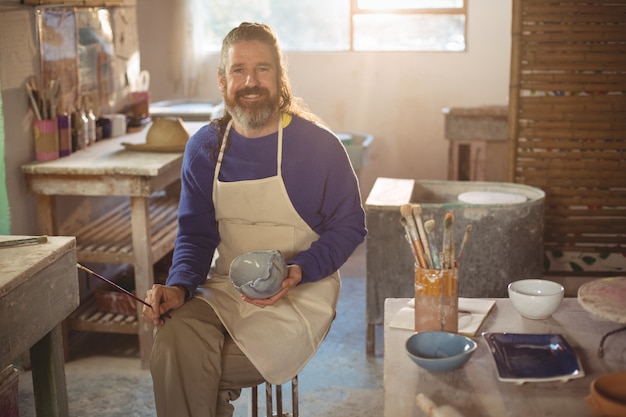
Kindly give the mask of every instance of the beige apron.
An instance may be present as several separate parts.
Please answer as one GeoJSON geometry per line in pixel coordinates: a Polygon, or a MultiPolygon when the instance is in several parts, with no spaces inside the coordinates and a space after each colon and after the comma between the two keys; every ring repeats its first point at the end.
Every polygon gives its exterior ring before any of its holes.
{"type": "Polygon", "coordinates": [[[305,250],[319,237],[298,214],[290,201],[281,173],[283,117],[278,128],[277,176],[262,179],[233,182],[220,182],[218,176],[231,124],[227,127],[218,159],[213,182],[213,198],[221,240],[216,251],[219,255],[206,283],[198,289],[198,295],[213,307],[235,342],[269,383],[282,384],[297,374],[313,356],[329,330],[336,308],[340,286],[340,281],[338,272],[317,282],[302,284],[289,291],[287,295],[272,306],[261,308],[242,301],[240,295],[230,282],[228,275],[230,263],[235,257],[249,251],[279,249],[288,260],[300,251],[305,250]]]}

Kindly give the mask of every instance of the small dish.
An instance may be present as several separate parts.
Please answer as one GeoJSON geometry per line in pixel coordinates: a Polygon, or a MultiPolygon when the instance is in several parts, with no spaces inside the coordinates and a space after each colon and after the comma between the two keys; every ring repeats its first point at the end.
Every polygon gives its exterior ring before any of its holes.
{"type": "Polygon", "coordinates": [[[469,359],[477,348],[477,343],[468,337],[453,333],[442,331],[423,331],[411,335],[406,342],[406,351],[410,358],[419,366],[429,371],[436,373],[451,371],[461,368],[469,359]]]}
{"type": "Polygon", "coordinates": [[[506,333],[482,333],[495,360],[499,380],[519,384],[527,382],[560,381],[564,382],[571,379],[583,377],[585,375],[578,356],[563,336],[556,334],[528,334],[506,333]]]}
{"type": "Polygon", "coordinates": [[[470,192],[465,192],[458,195],[458,200],[462,202],[470,204],[487,205],[521,204],[529,200],[526,196],[519,194],[506,192],[484,191],[468,191],[470,192]]]}
{"type": "Polygon", "coordinates": [[[585,398],[590,408],[595,416],[604,417],[613,417],[626,416],[626,372],[618,372],[600,376],[593,381],[590,387],[590,394],[585,398]]]}

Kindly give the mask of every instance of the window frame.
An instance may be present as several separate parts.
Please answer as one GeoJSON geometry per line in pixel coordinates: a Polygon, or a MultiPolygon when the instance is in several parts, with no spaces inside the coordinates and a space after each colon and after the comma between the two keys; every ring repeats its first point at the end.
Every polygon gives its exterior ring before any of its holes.
{"type": "Polygon", "coordinates": [[[462,7],[458,8],[418,8],[386,9],[369,9],[361,8],[357,5],[359,0],[350,0],[350,5],[349,16],[350,20],[349,25],[349,52],[355,52],[354,43],[354,16],[368,14],[379,15],[387,14],[406,15],[433,14],[463,15],[465,18],[464,32],[465,46],[462,51],[440,51],[443,52],[465,52],[467,49],[467,0],[462,0],[462,7]]]}

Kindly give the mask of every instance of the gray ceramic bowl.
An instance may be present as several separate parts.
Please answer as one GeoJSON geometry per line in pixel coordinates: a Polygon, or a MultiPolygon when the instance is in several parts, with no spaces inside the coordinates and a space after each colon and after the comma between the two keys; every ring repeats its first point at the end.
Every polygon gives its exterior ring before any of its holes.
{"type": "Polygon", "coordinates": [[[249,297],[263,299],[271,297],[280,291],[282,283],[287,273],[287,266],[284,258],[281,252],[277,250],[263,250],[261,251],[253,251],[240,255],[231,262],[229,274],[231,282],[239,292],[249,297]]]}
{"type": "Polygon", "coordinates": [[[469,359],[477,348],[476,342],[469,338],[459,334],[440,331],[423,331],[410,336],[406,343],[406,349],[409,356],[416,364],[425,369],[434,373],[446,372],[461,368],[469,359]]]}

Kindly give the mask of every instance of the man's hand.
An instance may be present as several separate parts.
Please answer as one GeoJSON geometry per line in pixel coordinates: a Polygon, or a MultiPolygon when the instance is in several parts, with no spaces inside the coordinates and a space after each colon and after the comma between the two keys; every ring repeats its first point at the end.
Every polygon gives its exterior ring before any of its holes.
{"type": "Polygon", "coordinates": [[[262,308],[268,306],[275,304],[277,301],[283,297],[302,280],[302,270],[300,266],[296,265],[289,265],[287,270],[288,272],[287,277],[283,280],[282,288],[278,293],[271,297],[266,299],[259,299],[251,298],[246,296],[242,296],[242,299],[247,302],[262,308]]]}
{"type": "Polygon", "coordinates": [[[170,310],[179,308],[185,303],[185,290],[176,286],[167,286],[158,284],[154,284],[152,288],[146,292],[145,302],[151,305],[152,309],[144,305],[142,312],[142,316],[145,321],[151,322],[156,325],[162,324],[163,322],[162,316],[170,310]]]}

